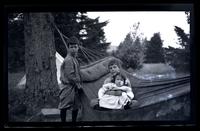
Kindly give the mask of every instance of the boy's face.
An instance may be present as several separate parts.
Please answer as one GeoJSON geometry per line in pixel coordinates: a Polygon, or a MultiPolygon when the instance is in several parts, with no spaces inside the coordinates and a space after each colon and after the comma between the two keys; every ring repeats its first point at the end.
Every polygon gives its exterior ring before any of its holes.
{"type": "Polygon", "coordinates": [[[114,65],[109,66],[109,70],[112,75],[114,75],[120,71],[120,70],[118,66],[114,64],[114,65]]]}
{"type": "Polygon", "coordinates": [[[123,81],[121,76],[116,76],[115,83],[117,86],[122,86],[123,85],[123,81]]]}
{"type": "Polygon", "coordinates": [[[79,46],[76,44],[72,45],[69,45],[69,51],[72,55],[76,55],[78,52],[79,46]]]}

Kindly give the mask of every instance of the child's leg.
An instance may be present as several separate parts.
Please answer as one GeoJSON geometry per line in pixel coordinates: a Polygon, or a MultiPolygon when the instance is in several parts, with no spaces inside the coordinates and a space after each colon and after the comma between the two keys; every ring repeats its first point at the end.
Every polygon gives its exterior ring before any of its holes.
{"type": "Polygon", "coordinates": [[[60,112],[61,122],[66,122],[66,115],[67,109],[61,109],[60,112]]]}
{"type": "Polygon", "coordinates": [[[76,122],[77,117],[78,113],[78,109],[74,109],[76,110],[72,110],[72,121],[73,123],[76,122]]]}
{"type": "Polygon", "coordinates": [[[99,104],[99,102],[98,98],[94,98],[96,99],[92,99],[90,103],[90,107],[92,107],[94,109],[98,108],[99,104]]]}

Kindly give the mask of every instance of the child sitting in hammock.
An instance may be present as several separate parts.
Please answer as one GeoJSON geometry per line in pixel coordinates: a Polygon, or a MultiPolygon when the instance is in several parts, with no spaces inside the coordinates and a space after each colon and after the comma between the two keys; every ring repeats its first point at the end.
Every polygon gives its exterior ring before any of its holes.
{"type": "Polygon", "coordinates": [[[110,83],[107,83],[102,86],[99,90],[98,93],[99,103],[99,107],[110,109],[122,109],[130,103],[134,97],[134,95],[132,91],[131,87],[129,87],[125,77],[122,74],[118,73],[113,77],[113,78],[110,83]],[[122,95],[119,96],[106,94],[107,91],[111,91],[111,90],[115,91],[118,90],[122,91],[122,95]]]}

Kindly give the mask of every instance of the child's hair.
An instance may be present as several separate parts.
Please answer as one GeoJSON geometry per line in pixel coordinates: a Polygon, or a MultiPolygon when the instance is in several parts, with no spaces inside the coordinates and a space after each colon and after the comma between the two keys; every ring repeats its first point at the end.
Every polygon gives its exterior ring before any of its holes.
{"type": "Polygon", "coordinates": [[[112,60],[110,60],[108,64],[108,70],[109,68],[109,67],[113,65],[118,65],[116,66],[120,67],[120,65],[119,61],[118,61],[114,59],[112,60]]]}
{"type": "Polygon", "coordinates": [[[69,45],[80,45],[80,41],[74,36],[73,36],[69,38],[67,42],[67,46],[69,47],[69,45]]]}
{"type": "Polygon", "coordinates": [[[114,83],[115,83],[116,77],[119,76],[121,77],[123,81],[123,85],[127,86],[126,80],[126,76],[125,76],[120,73],[118,73],[112,77],[111,82],[114,83]]]}

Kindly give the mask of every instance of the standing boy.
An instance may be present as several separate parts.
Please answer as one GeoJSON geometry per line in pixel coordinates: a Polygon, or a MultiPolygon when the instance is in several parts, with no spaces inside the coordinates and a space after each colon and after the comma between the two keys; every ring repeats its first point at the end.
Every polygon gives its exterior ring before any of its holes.
{"type": "Polygon", "coordinates": [[[68,53],[61,66],[61,78],[60,76],[61,83],[61,90],[59,94],[60,100],[60,102],[58,108],[60,109],[60,113],[61,121],[64,122],[66,121],[66,116],[67,110],[72,110],[72,122],[75,123],[76,121],[76,120],[80,106],[80,94],[81,84],[80,67],[78,62],[76,58],[78,53],[79,47],[79,42],[77,38],[75,37],[71,37],[68,41],[68,53]]]}

